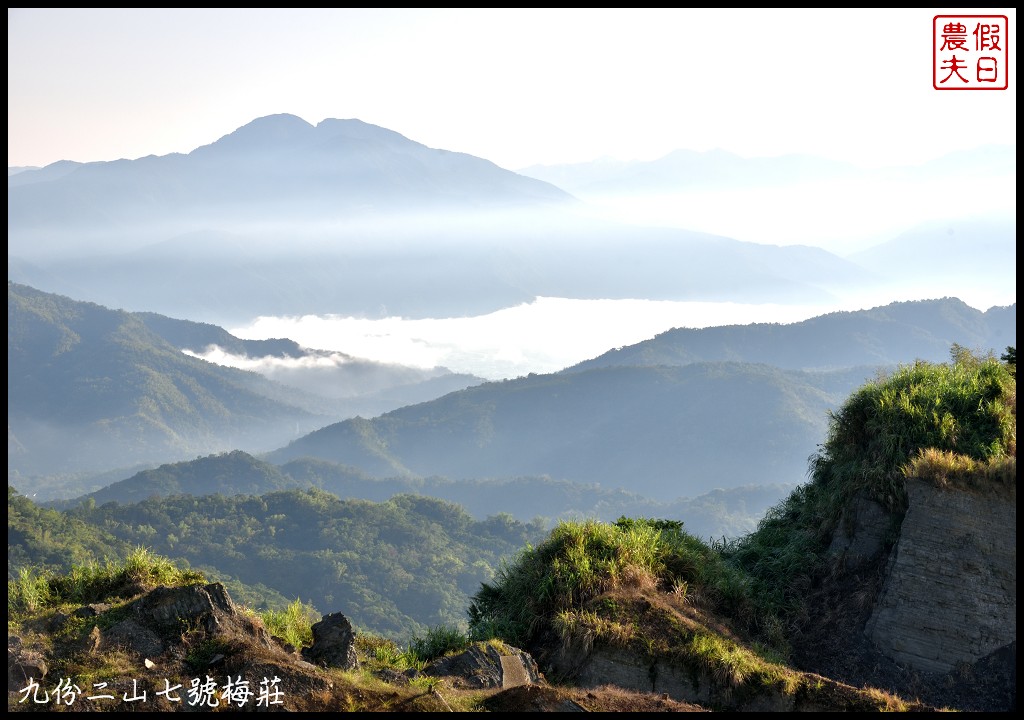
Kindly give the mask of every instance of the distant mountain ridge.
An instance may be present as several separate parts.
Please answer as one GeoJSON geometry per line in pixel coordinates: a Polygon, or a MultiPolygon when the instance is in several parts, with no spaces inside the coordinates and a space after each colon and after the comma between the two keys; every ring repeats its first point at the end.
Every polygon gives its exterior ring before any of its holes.
{"type": "Polygon", "coordinates": [[[294,340],[279,338],[260,340],[248,340],[235,337],[219,326],[172,318],[155,313],[140,312],[136,314],[146,326],[179,349],[200,351],[213,344],[233,354],[251,357],[262,357],[269,356],[285,358],[298,358],[306,353],[294,340]]]}
{"type": "Polygon", "coordinates": [[[184,494],[196,496],[262,495],[276,490],[318,488],[343,498],[382,502],[401,494],[417,494],[457,504],[478,519],[505,514],[523,522],[542,518],[548,521],[565,518],[594,517],[611,522],[624,514],[655,517],[686,517],[689,532],[707,538],[734,537],[754,529],[756,522],[791,485],[750,485],[730,490],[716,490],[694,498],[681,498],[664,503],[620,489],[605,489],[593,483],[574,483],[543,477],[512,477],[498,480],[392,477],[378,479],[350,466],[312,458],[299,458],[277,466],[239,450],[146,469],[81,497],[48,502],[49,506],[69,510],[91,500],[98,506],[111,502],[134,504],[153,498],[184,494]]]}
{"type": "MultiPolygon", "coordinates": [[[[790,325],[763,324],[668,331],[635,346],[619,349],[558,373],[480,385],[368,419],[358,418],[327,426],[265,456],[277,465],[308,456],[342,464],[374,478],[499,478],[540,476],[625,490],[662,501],[741,485],[799,482],[806,470],[805,461],[825,431],[828,410],[879,369],[918,359],[948,360],[951,344],[998,351],[1015,343],[1015,306],[980,312],[951,297],[942,300],[899,303],[864,311],[833,313],[790,325]],[[731,441],[737,432],[750,439],[743,453],[736,453],[731,441]]],[[[182,327],[182,321],[159,321],[182,327]]]]}
{"type": "Polygon", "coordinates": [[[757,245],[709,233],[620,224],[592,217],[574,197],[549,183],[505,170],[485,159],[427,147],[387,129],[354,120],[325,120],[314,126],[293,115],[262,117],[191,153],[96,163],[62,162],[8,176],[9,280],[105,305],[228,324],[261,315],[348,313],[367,316],[448,317],[491,312],[543,296],[574,298],[820,302],[834,299],[836,291],[873,283],[872,273],[816,247],[757,245]]]}
{"type": "Polygon", "coordinates": [[[8,386],[9,468],[24,474],[76,473],[128,466],[142,461],[167,460],[185,454],[237,447],[257,447],[302,430],[315,428],[333,417],[322,400],[282,387],[256,374],[219,366],[186,356],[131,314],[46,293],[8,282],[8,386]]]}
{"type": "Polygon", "coordinates": [[[1016,219],[1014,214],[991,214],[955,220],[936,221],[920,225],[876,246],[850,254],[847,258],[879,275],[899,279],[909,267],[914,267],[918,273],[925,273],[939,282],[946,281],[950,283],[967,276],[975,276],[989,287],[1005,285],[1008,292],[1015,292],[1015,277],[1008,277],[1002,272],[993,272],[993,263],[1010,262],[1015,267],[1016,251],[1016,219]]]}
{"type": "MultiPolygon", "coordinates": [[[[380,412],[416,400],[422,400],[475,382],[479,379],[440,371],[430,372],[350,358],[352,394],[364,393],[353,403],[322,394],[294,379],[283,385],[256,373],[214,364],[183,353],[183,348],[201,351],[211,344],[244,357],[306,358],[310,353],[289,339],[242,340],[213,325],[169,318],[153,313],[131,313],[44,292],[8,282],[8,384],[9,470],[25,475],[98,472],[150,462],[163,462],[210,452],[240,449],[267,450],[298,434],[375,407],[380,412]]],[[[29,491],[33,484],[20,482],[29,491]]]]}
{"type": "Polygon", "coordinates": [[[830,314],[792,325],[758,325],[671,331],[634,346],[614,351],[559,373],[488,383],[368,420],[360,418],[327,426],[267,455],[275,464],[307,456],[350,465],[376,477],[440,475],[453,478],[545,475],[574,482],[593,482],[662,500],[755,483],[798,483],[806,475],[806,460],[824,436],[829,414],[852,390],[881,371],[918,360],[947,361],[953,344],[999,353],[1016,342],[1015,305],[982,313],[954,298],[898,304],[863,311],[830,314]]]}
{"type": "Polygon", "coordinates": [[[24,241],[46,242],[45,233],[65,230],[72,221],[80,234],[130,232],[141,224],[188,229],[188,218],[213,228],[243,222],[278,220],[285,216],[309,222],[338,221],[369,210],[386,212],[423,205],[437,210],[452,202],[461,209],[523,203],[559,203],[573,200],[567,193],[549,184],[504,170],[488,161],[464,154],[429,148],[392,131],[355,120],[325,120],[314,126],[293,115],[282,114],[259,118],[220,139],[184,155],[149,156],[135,160],[82,163],[62,162],[8,177],[10,254],[23,255],[30,251],[24,241]]]}
{"type": "Polygon", "coordinates": [[[679,365],[696,362],[719,361],[755,362],[793,369],[823,369],[863,365],[892,365],[920,359],[937,362],[948,360],[951,346],[955,342],[969,349],[1001,353],[1006,347],[1016,345],[1016,305],[994,307],[982,312],[955,298],[901,302],[859,311],[834,312],[792,324],[763,323],[714,327],[700,329],[674,328],[637,344],[609,351],[565,370],[569,372],[620,365],[635,366],[679,365]]]}
{"type": "Polygon", "coordinates": [[[329,425],[264,456],[275,464],[309,456],[351,466],[373,476],[488,478],[541,475],[577,483],[596,483],[662,501],[747,485],[800,482],[806,472],[806,459],[825,433],[828,410],[875,371],[871,367],[810,374],[745,363],[697,363],[682,367],[606,367],[583,372],[536,376],[480,385],[370,419],[357,418],[329,425]],[[735,437],[744,437],[743,452],[736,452],[735,437]]]}
{"type": "Polygon", "coordinates": [[[897,178],[926,177],[938,173],[953,173],[972,176],[1015,173],[1015,146],[987,145],[972,151],[953,152],[920,165],[866,170],[853,164],[807,155],[790,154],[768,157],[745,157],[720,149],[705,151],[678,149],[651,161],[622,161],[609,158],[571,164],[537,165],[519,169],[522,174],[549,182],[572,193],[587,197],[601,195],[675,192],[687,190],[764,187],[816,182],[845,178],[877,177],[890,179],[897,178]]]}
{"type": "Polygon", "coordinates": [[[1016,214],[1016,145],[982,145],[970,150],[951,152],[923,163],[867,168],[811,156],[742,157],[719,149],[706,152],[677,150],[655,160],[623,162],[605,158],[595,162],[525,168],[521,172],[566,189],[603,216],[619,218],[631,223],[703,230],[757,243],[785,245],[802,244],[824,247],[867,270],[871,283],[895,290],[869,297],[925,298],[952,295],[1000,305],[1015,300],[1016,214]]]}
{"type": "Polygon", "coordinates": [[[522,174],[544,180],[575,193],[590,195],[715,188],[723,186],[742,187],[798,182],[810,178],[832,177],[861,172],[851,164],[805,155],[789,155],[767,158],[747,158],[719,149],[703,152],[679,149],[653,161],[620,161],[606,158],[598,161],[558,165],[536,165],[519,170],[522,174]]]}

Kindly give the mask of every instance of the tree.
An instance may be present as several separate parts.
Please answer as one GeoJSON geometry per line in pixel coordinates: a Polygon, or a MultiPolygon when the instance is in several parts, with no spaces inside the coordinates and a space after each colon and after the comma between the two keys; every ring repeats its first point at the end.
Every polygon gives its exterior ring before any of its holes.
{"type": "Polygon", "coordinates": [[[1011,373],[1015,377],[1015,346],[1007,346],[1006,352],[999,358],[1009,366],[1011,373]]]}

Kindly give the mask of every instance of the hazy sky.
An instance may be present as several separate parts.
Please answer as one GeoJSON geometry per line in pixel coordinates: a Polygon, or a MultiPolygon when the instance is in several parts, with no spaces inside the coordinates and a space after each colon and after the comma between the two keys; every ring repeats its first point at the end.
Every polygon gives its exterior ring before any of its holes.
{"type": "Polygon", "coordinates": [[[605,155],[623,159],[653,159],[679,148],[702,150],[721,148],[746,156],[810,153],[871,166],[921,161],[950,151],[990,143],[1016,143],[1015,9],[970,10],[1009,16],[1010,85],[1007,91],[943,92],[932,88],[932,16],[965,10],[510,10],[8,9],[8,165],[40,165],[63,159],[88,161],[192,151],[263,115],[286,112],[315,123],[327,118],[356,118],[395,130],[426,145],[483,156],[506,168],[590,160],[605,155]]]}

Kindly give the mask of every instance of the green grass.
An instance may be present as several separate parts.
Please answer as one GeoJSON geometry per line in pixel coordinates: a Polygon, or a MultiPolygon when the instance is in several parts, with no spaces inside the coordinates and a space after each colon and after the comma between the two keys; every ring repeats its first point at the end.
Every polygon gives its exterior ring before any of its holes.
{"type": "Polygon", "coordinates": [[[313,641],[312,625],[319,620],[319,614],[312,605],[302,603],[300,599],[297,599],[281,610],[270,609],[257,613],[272,636],[280,637],[297,649],[311,646],[313,641]]]}
{"type": "Polygon", "coordinates": [[[806,617],[808,593],[827,568],[826,551],[844,509],[858,493],[876,500],[891,511],[896,531],[906,507],[906,473],[916,473],[962,487],[971,483],[1015,485],[1016,416],[1014,367],[990,356],[980,357],[954,345],[948,364],[917,362],[862,386],[831,416],[827,438],[810,460],[810,480],[767,513],[754,533],[734,541],[708,544],[684,532],[679,521],[622,518],[614,525],[591,521],[559,524],[544,543],[526,549],[500,568],[493,583],[482,585],[469,606],[471,636],[480,640],[496,636],[522,646],[556,623],[566,632],[594,619],[580,613],[588,601],[621,583],[654,585],[724,614],[761,643],[785,657],[787,634],[806,617]]]}
{"type": "Polygon", "coordinates": [[[21,612],[33,613],[47,606],[51,600],[50,575],[44,572],[40,573],[28,567],[20,567],[16,579],[8,581],[8,605],[9,615],[21,612]]]}
{"type": "Polygon", "coordinates": [[[931,448],[983,461],[1015,454],[1015,380],[1008,366],[993,358],[979,358],[954,347],[954,363],[934,364],[920,362],[900,369],[891,376],[869,384],[856,391],[832,420],[829,435],[813,466],[814,481],[839,486],[847,496],[860,489],[866,489],[876,499],[895,509],[904,508],[903,469],[921,450],[931,448]]]}
{"type": "Polygon", "coordinates": [[[181,586],[203,584],[207,581],[201,573],[177,567],[171,560],[155,554],[143,547],[138,547],[121,562],[111,561],[102,564],[94,562],[72,566],[68,572],[62,574],[22,567],[17,578],[8,582],[9,596],[9,613],[29,613],[68,603],[80,604],[103,601],[111,596],[139,585],[149,587],[160,585],[181,586]]]}
{"type": "Polygon", "coordinates": [[[954,345],[951,362],[940,364],[918,362],[871,382],[854,392],[841,409],[832,415],[827,439],[810,461],[811,479],[766,514],[755,532],[721,548],[726,560],[749,576],[750,598],[757,611],[748,615],[754,630],[791,626],[804,616],[806,596],[813,582],[826,568],[826,551],[842,512],[856,494],[866,495],[890,510],[897,524],[906,510],[905,478],[908,472],[940,476],[939,467],[960,486],[975,482],[1015,483],[1015,378],[1009,366],[991,357],[978,357],[954,345]]]}
{"type": "Polygon", "coordinates": [[[581,522],[562,522],[555,527],[546,541],[539,546],[525,548],[514,561],[501,565],[494,584],[483,584],[472,600],[469,610],[471,637],[482,640],[498,637],[521,646],[552,617],[565,610],[582,606],[587,600],[623,582],[653,584],[665,569],[663,531],[652,522],[641,520],[610,524],[590,520],[581,522]]]}
{"type": "Polygon", "coordinates": [[[414,658],[425,663],[452,653],[460,652],[468,648],[472,641],[468,635],[457,628],[447,625],[439,625],[429,629],[424,637],[414,636],[409,644],[408,653],[414,658]]]}

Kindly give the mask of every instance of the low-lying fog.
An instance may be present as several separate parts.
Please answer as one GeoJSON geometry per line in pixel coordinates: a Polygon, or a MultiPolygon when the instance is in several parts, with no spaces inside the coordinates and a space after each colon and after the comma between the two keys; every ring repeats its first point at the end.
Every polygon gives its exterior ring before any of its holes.
{"type": "MultiPolygon", "coordinates": [[[[395,317],[373,319],[344,316],[261,317],[246,325],[227,329],[244,340],[289,337],[305,347],[333,351],[360,358],[423,368],[445,367],[452,371],[496,380],[529,374],[555,372],[615,348],[640,342],[674,327],[702,327],[763,322],[791,323],[834,311],[866,309],[898,300],[924,298],[908,288],[906,297],[859,298],[829,306],[656,301],[644,300],[578,300],[542,297],[528,303],[484,315],[470,317],[414,319],[395,317]]],[[[308,360],[265,359],[258,362],[217,351],[203,355],[206,360],[271,374],[273,367],[289,363],[312,362],[308,360]]],[[[1015,298],[986,298],[979,295],[959,298],[980,310],[1015,302],[1015,298]]],[[[334,366],[338,360],[324,360],[319,363],[334,366]]]]}

